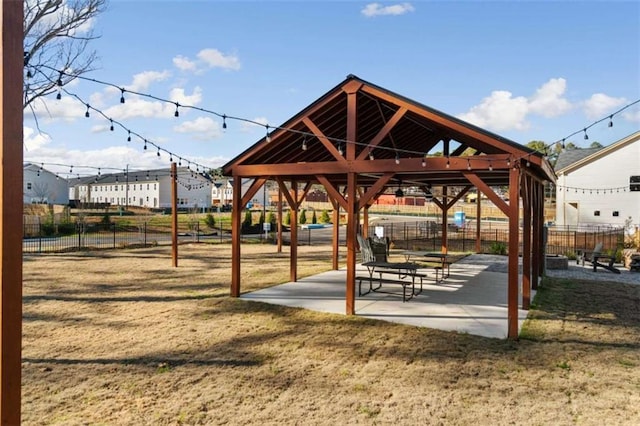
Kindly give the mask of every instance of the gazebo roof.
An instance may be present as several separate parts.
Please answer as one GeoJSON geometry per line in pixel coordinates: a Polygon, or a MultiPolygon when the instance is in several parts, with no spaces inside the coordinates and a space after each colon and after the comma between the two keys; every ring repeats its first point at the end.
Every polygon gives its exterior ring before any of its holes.
{"type": "MultiPolygon", "coordinates": [[[[346,79],[280,126],[271,128],[269,142],[266,136],[225,165],[223,169],[224,174],[247,177],[270,176],[293,176],[297,179],[315,182],[317,174],[323,174],[336,185],[345,184],[347,171],[358,172],[358,184],[364,186],[375,183],[382,173],[395,173],[394,181],[401,180],[409,185],[469,185],[463,173],[472,171],[489,186],[508,185],[508,169],[520,160],[530,168],[530,173],[542,180],[556,180],[549,162],[538,152],[520,144],[351,75],[346,79]],[[347,136],[349,114],[356,114],[356,138],[350,140],[347,136]],[[355,150],[355,160],[347,161],[344,154],[350,147],[355,150]],[[355,106],[348,105],[347,94],[356,92],[355,106]]],[[[395,186],[398,182],[388,182],[395,186]]]]}

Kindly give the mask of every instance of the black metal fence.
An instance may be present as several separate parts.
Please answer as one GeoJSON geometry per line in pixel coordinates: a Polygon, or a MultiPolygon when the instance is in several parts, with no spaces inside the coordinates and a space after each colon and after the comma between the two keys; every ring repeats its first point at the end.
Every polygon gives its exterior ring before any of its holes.
{"type": "MultiPolygon", "coordinates": [[[[598,242],[602,242],[605,250],[615,250],[624,241],[624,229],[615,227],[546,227],[546,253],[569,255],[574,254],[579,250],[591,250],[598,242]]],[[[413,250],[429,250],[440,251],[442,243],[442,233],[441,224],[431,221],[417,221],[413,222],[395,222],[378,225],[383,228],[384,236],[388,237],[395,247],[413,250]]],[[[484,223],[481,228],[479,235],[480,239],[480,252],[485,253],[493,253],[500,250],[506,250],[509,240],[507,223],[484,223]]],[[[475,226],[467,224],[463,227],[459,227],[452,224],[447,228],[447,246],[449,251],[476,251],[476,236],[477,232],[475,226]]],[[[522,246],[522,231],[518,238],[522,246]]],[[[370,235],[375,230],[370,229],[370,235]]]]}
{"type": "MultiPolygon", "coordinates": [[[[165,244],[172,244],[172,234],[171,227],[151,226],[145,223],[135,226],[124,226],[113,223],[106,224],[100,223],[70,223],[57,225],[45,224],[24,224],[23,252],[28,253],[60,252],[99,249],[141,247],[165,244]]],[[[179,242],[197,242],[222,238],[221,231],[201,230],[200,224],[196,223],[183,229],[179,229],[178,238],[179,242]]]]}

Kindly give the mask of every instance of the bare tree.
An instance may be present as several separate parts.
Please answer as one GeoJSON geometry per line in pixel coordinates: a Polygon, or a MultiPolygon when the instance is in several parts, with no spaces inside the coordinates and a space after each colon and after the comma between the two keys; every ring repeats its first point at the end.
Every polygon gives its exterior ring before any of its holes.
{"type": "Polygon", "coordinates": [[[106,7],[106,0],[24,0],[24,58],[25,70],[23,107],[28,107],[35,99],[55,92],[59,86],[64,86],[79,76],[91,70],[97,57],[95,51],[89,49],[89,42],[97,37],[92,30],[92,22],[106,7]]]}

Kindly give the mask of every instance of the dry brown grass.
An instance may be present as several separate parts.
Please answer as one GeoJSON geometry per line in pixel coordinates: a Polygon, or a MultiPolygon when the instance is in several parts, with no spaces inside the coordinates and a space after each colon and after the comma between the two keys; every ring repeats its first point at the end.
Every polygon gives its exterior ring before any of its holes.
{"type": "MultiPolygon", "coordinates": [[[[230,274],[230,246],[193,245],[180,247],[180,268],[172,269],[168,248],[34,256],[24,258],[23,424],[97,425],[234,424],[474,424],[563,425],[640,424],[640,286],[547,280],[519,343],[244,301],[227,297],[230,274]]],[[[274,255],[275,246],[243,246],[243,273],[253,283],[243,291],[289,280],[288,253],[274,255]]],[[[300,276],[329,268],[330,247],[300,247],[300,276]]]]}

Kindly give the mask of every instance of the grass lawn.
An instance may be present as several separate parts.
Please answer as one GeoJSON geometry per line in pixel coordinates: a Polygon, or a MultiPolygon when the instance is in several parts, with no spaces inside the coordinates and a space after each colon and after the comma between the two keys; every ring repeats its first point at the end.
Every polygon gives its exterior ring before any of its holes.
{"type": "MultiPolygon", "coordinates": [[[[569,425],[640,425],[640,286],[545,279],[518,342],[492,339],[340,315],[325,314],[229,298],[230,245],[181,245],[178,268],[171,268],[170,246],[145,249],[24,256],[23,425],[41,425],[312,424],[569,425]]],[[[243,245],[243,292],[288,281],[288,252],[276,254],[274,245],[243,245]]],[[[304,277],[330,268],[331,246],[299,247],[299,274],[304,277]]]]}

